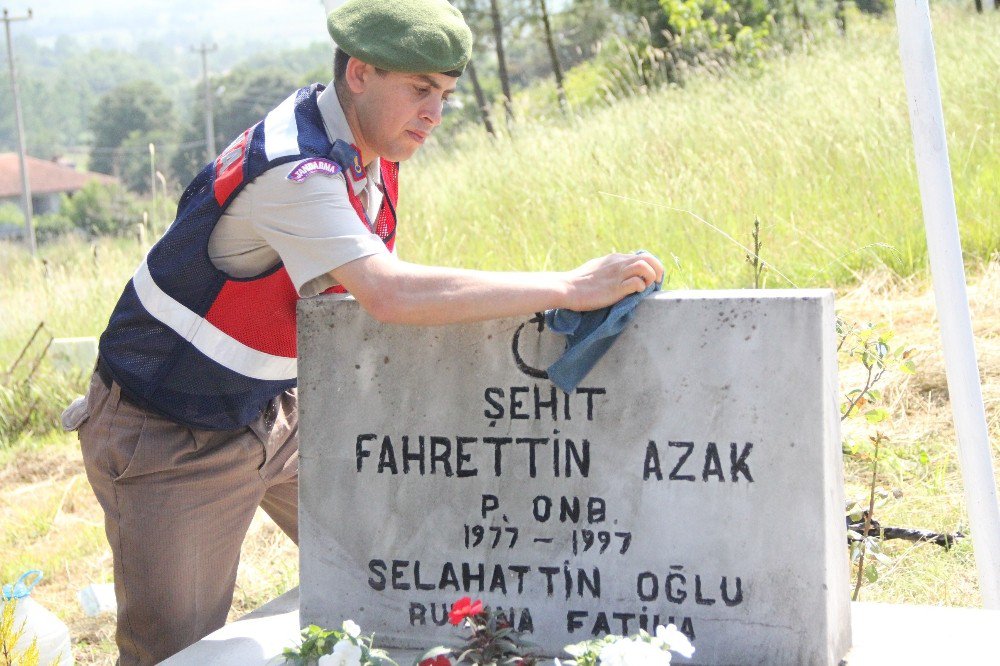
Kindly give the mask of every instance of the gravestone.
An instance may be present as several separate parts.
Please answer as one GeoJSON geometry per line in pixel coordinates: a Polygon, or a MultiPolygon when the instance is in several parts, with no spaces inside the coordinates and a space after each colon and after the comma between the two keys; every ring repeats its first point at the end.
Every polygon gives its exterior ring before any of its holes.
{"type": "Polygon", "coordinates": [[[301,623],[335,627],[349,617],[390,649],[457,645],[462,634],[446,621],[452,602],[467,595],[504,610],[544,656],[559,656],[564,645],[605,633],[628,634],[671,622],[692,638],[699,664],[836,664],[851,646],[837,387],[833,296],[827,291],[731,291],[658,293],[639,304],[634,320],[576,390],[565,394],[548,381],[543,369],[560,355],[565,339],[546,330],[539,317],[430,328],[381,325],[351,300],[325,296],[300,303],[299,322],[301,623]]]}
{"type": "Polygon", "coordinates": [[[74,372],[82,374],[88,374],[94,370],[98,354],[98,341],[96,337],[75,337],[73,338],[54,338],[49,349],[49,357],[54,367],[61,372],[74,372]]]}

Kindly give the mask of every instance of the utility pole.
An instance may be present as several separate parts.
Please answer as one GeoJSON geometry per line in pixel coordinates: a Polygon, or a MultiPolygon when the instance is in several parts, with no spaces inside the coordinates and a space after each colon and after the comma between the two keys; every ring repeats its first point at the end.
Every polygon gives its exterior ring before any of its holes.
{"type": "Polygon", "coordinates": [[[8,58],[15,113],[18,143],[19,161],[22,185],[22,203],[26,224],[26,233],[31,256],[35,256],[37,250],[33,222],[33,216],[29,176],[26,161],[26,143],[17,82],[17,78],[10,27],[10,22],[30,20],[33,12],[29,8],[25,16],[16,17],[10,16],[8,9],[4,8],[2,14],[5,28],[8,58]]]}
{"type": "Polygon", "coordinates": [[[216,51],[218,48],[216,44],[208,45],[203,43],[200,47],[192,47],[192,51],[199,52],[202,58],[205,104],[205,126],[207,161],[211,162],[215,160],[218,154],[216,149],[215,140],[212,98],[209,81],[207,57],[208,53],[216,51]]]}

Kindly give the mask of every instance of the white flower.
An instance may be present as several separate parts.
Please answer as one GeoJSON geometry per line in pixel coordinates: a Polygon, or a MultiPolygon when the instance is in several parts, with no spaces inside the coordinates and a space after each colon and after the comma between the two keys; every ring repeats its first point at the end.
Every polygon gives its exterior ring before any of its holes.
{"type": "Polygon", "coordinates": [[[343,631],[349,636],[356,638],[360,635],[360,627],[352,620],[348,619],[343,622],[342,627],[343,631]]]}
{"type": "Polygon", "coordinates": [[[636,666],[640,665],[658,665],[665,666],[671,664],[671,654],[652,644],[646,641],[635,640],[632,650],[631,657],[632,661],[630,663],[636,666]]]}
{"type": "Polygon", "coordinates": [[[678,653],[687,658],[691,658],[695,650],[689,639],[672,624],[665,626],[657,626],[653,643],[659,647],[671,650],[678,653]]]}
{"type": "Polygon", "coordinates": [[[565,646],[564,651],[574,657],[581,657],[589,651],[589,641],[584,641],[578,643],[565,646]]]}
{"type": "Polygon", "coordinates": [[[361,648],[345,638],[335,643],[332,654],[324,655],[317,662],[318,666],[360,666],[361,660],[361,648]]]}
{"type": "Polygon", "coordinates": [[[600,650],[599,657],[599,663],[603,666],[625,666],[626,639],[622,638],[606,645],[600,650]]]}
{"type": "Polygon", "coordinates": [[[635,639],[622,639],[604,646],[601,650],[599,656],[601,666],[664,666],[670,664],[671,657],[669,653],[654,645],[643,640],[635,639]]]}

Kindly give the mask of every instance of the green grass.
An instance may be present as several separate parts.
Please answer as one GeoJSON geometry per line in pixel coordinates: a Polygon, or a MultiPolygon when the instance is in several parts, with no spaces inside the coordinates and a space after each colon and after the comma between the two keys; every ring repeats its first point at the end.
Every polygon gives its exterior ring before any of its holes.
{"type": "MultiPolygon", "coordinates": [[[[409,260],[491,268],[567,268],[612,248],[623,251],[646,248],[675,265],[670,278],[671,287],[735,287],[749,284],[742,250],[693,216],[699,216],[747,245],[754,216],[761,217],[765,242],[763,256],[799,286],[845,284],[862,271],[885,265],[902,276],[926,272],[926,253],[906,101],[893,22],[858,21],[845,41],[834,37],[811,47],[812,52],[773,61],[749,81],[743,72],[629,100],[572,121],[517,125],[513,135],[492,141],[478,128],[444,144],[442,139],[402,170],[400,252],[409,260]]],[[[940,74],[957,201],[965,247],[970,259],[985,259],[1000,246],[996,211],[1000,204],[1000,87],[995,84],[1000,62],[1000,16],[946,8],[934,12],[940,74]]],[[[788,286],[772,273],[769,286],[788,286]]]]}
{"type": "MultiPolygon", "coordinates": [[[[752,280],[741,249],[695,215],[749,246],[753,217],[762,219],[763,258],[778,270],[769,273],[767,286],[788,286],[778,271],[800,287],[849,284],[869,269],[887,267],[901,276],[926,275],[927,259],[906,102],[893,22],[858,19],[846,39],[828,38],[802,53],[768,62],[763,72],[692,81],[689,86],[622,101],[568,121],[522,122],[511,135],[493,141],[477,128],[431,146],[402,168],[400,251],[405,260],[491,269],[567,269],[606,251],[648,249],[671,265],[668,287],[721,288],[748,286],[752,280]]],[[[934,12],[938,59],[958,209],[967,261],[980,264],[1000,247],[1000,113],[1000,85],[1000,15],[942,7],[934,12]]],[[[59,336],[97,335],[143,251],[132,241],[118,238],[89,245],[74,240],[43,247],[40,260],[31,261],[20,248],[0,243],[0,359],[11,359],[40,320],[59,336]]]]}

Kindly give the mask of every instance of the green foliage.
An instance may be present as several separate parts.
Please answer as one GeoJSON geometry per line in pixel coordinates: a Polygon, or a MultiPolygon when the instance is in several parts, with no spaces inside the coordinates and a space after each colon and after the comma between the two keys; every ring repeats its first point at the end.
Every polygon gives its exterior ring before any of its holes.
{"type": "Polygon", "coordinates": [[[25,621],[15,628],[15,616],[17,600],[4,601],[0,597],[0,640],[0,657],[2,666],[38,666],[40,657],[36,639],[32,640],[28,647],[22,650],[17,650],[16,646],[23,636],[25,628],[25,621]]]}
{"type": "Polygon", "coordinates": [[[30,382],[10,383],[6,377],[0,388],[0,449],[27,435],[41,435],[52,431],[60,427],[60,414],[71,401],[85,391],[86,383],[81,377],[65,375],[46,369],[35,375],[30,382]]]}
{"type": "Polygon", "coordinates": [[[64,235],[77,231],[77,228],[71,219],[61,212],[58,212],[34,216],[33,221],[37,242],[50,242],[64,235]]]}
{"type": "Polygon", "coordinates": [[[915,365],[913,359],[914,350],[894,342],[895,334],[886,322],[872,323],[860,325],[837,319],[837,333],[840,340],[838,350],[848,358],[861,364],[866,373],[863,386],[854,388],[847,392],[841,405],[842,419],[863,417],[871,424],[879,424],[889,415],[882,402],[882,393],[875,388],[887,371],[897,370],[904,374],[915,374],[915,365]]]}
{"type": "Polygon", "coordinates": [[[647,94],[664,86],[685,84],[695,70],[720,72],[739,64],[753,68],[760,67],[769,49],[777,47],[772,38],[775,15],[762,0],[711,0],[659,0],[660,19],[653,21],[644,14],[626,37],[616,35],[607,41],[593,60],[578,65],[567,72],[567,93],[572,103],[585,106],[600,101],[610,104],[616,100],[639,94],[647,94]]]}
{"type": "MultiPolygon", "coordinates": [[[[243,132],[257,123],[272,109],[304,83],[296,74],[289,70],[277,67],[259,69],[247,66],[237,68],[225,75],[212,79],[211,87],[216,93],[213,109],[216,149],[221,152],[232,141],[243,132]]],[[[185,183],[191,180],[206,163],[203,83],[195,87],[195,103],[189,121],[181,132],[182,146],[171,159],[171,168],[176,179],[185,183]]]]}
{"type": "MultiPolygon", "coordinates": [[[[894,371],[900,375],[913,375],[916,371],[912,349],[896,341],[894,332],[886,322],[870,323],[862,325],[846,322],[838,317],[836,322],[839,354],[845,362],[859,364],[863,370],[861,385],[846,390],[841,403],[841,420],[862,419],[870,426],[883,424],[889,417],[889,411],[883,391],[876,388],[886,377],[886,373],[894,371]]],[[[862,524],[861,532],[849,528],[850,561],[857,572],[853,599],[858,600],[863,582],[873,583],[879,579],[878,565],[890,564],[888,556],[883,552],[881,533],[871,534],[875,511],[884,506],[894,495],[877,486],[879,466],[888,462],[898,464],[900,460],[893,450],[887,447],[890,438],[880,430],[864,439],[846,439],[843,445],[844,453],[854,459],[871,465],[871,478],[868,497],[849,502],[846,509],[848,524],[862,524]]]]}
{"type": "Polygon", "coordinates": [[[453,604],[451,614],[453,624],[456,619],[465,624],[471,631],[462,648],[453,651],[458,653],[455,662],[481,666],[533,666],[538,661],[531,653],[532,646],[512,624],[512,618],[500,610],[488,606],[484,607],[480,601],[473,602],[466,597],[453,604]],[[454,614],[464,605],[465,611],[459,617],[454,614]]]}
{"type": "Polygon", "coordinates": [[[160,87],[150,81],[136,81],[118,86],[102,96],[92,114],[90,127],[94,138],[94,145],[89,158],[89,170],[107,174],[121,174],[136,169],[132,163],[137,161],[146,165],[148,174],[149,155],[147,146],[157,132],[168,132],[174,128],[173,106],[160,87]]]}
{"type": "Polygon", "coordinates": [[[154,147],[168,145],[175,140],[174,132],[163,129],[148,131],[133,130],[121,143],[119,149],[118,177],[129,191],[140,194],[150,194],[152,185],[150,164],[151,158],[149,146],[152,142],[154,147]]]}
{"type": "Polygon", "coordinates": [[[602,92],[602,85],[605,79],[606,70],[599,64],[593,61],[586,61],[567,71],[564,76],[564,88],[570,105],[575,108],[581,108],[593,106],[603,100],[602,92]]]}
{"type": "MultiPolygon", "coordinates": [[[[75,227],[72,221],[60,212],[33,215],[32,219],[37,242],[48,242],[60,236],[74,231],[75,227]]],[[[17,230],[23,233],[25,225],[24,215],[17,205],[5,202],[0,204],[0,232],[8,230],[17,230]]]]}
{"type": "Polygon", "coordinates": [[[302,630],[302,644],[297,648],[286,648],[283,653],[285,663],[297,666],[315,666],[320,657],[342,650],[353,653],[359,657],[359,661],[348,659],[346,663],[354,663],[360,666],[399,666],[384,651],[373,648],[373,636],[360,636],[357,625],[350,621],[346,621],[341,630],[327,630],[313,624],[302,630]]]}
{"type": "Polygon", "coordinates": [[[771,12],[762,0],[733,0],[734,5],[725,0],[660,0],[661,7],[666,15],[670,37],[667,42],[674,57],[693,64],[715,61],[727,64],[734,62],[754,64],[761,58],[774,19],[771,12]]]}
{"type": "Polygon", "coordinates": [[[668,23],[669,14],[663,10],[660,0],[609,0],[609,4],[618,11],[633,17],[635,23],[643,22],[648,26],[652,40],[651,44],[655,47],[661,47],[666,46],[666,32],[668,32],[669,22],[668,23]]]}
{"type": "Polygon", "coordinates": [[[74,226],[90,236],[109,235],[119,235],[131,232],[142,220],[142,208],[138,200],[123,187],[115,184],[103,184],[93,181],[87,184],[71,197],[64,197],[61,204],[60,213],[70,220],[74,226]]]}
{"type": "Polygon", "coordinates": [[[0,228],[7,227],[24,227],[25,222],[23,213],[18,205],[8,202],[2,202],[0,205],[0,228]]]}
{"type": "Polygon", "coordinates": [[[854,0],[854,3],[858,10],[864,13],[880,17],[885,15],[894,9],[894,4],[893,0],[854,0]]]}

